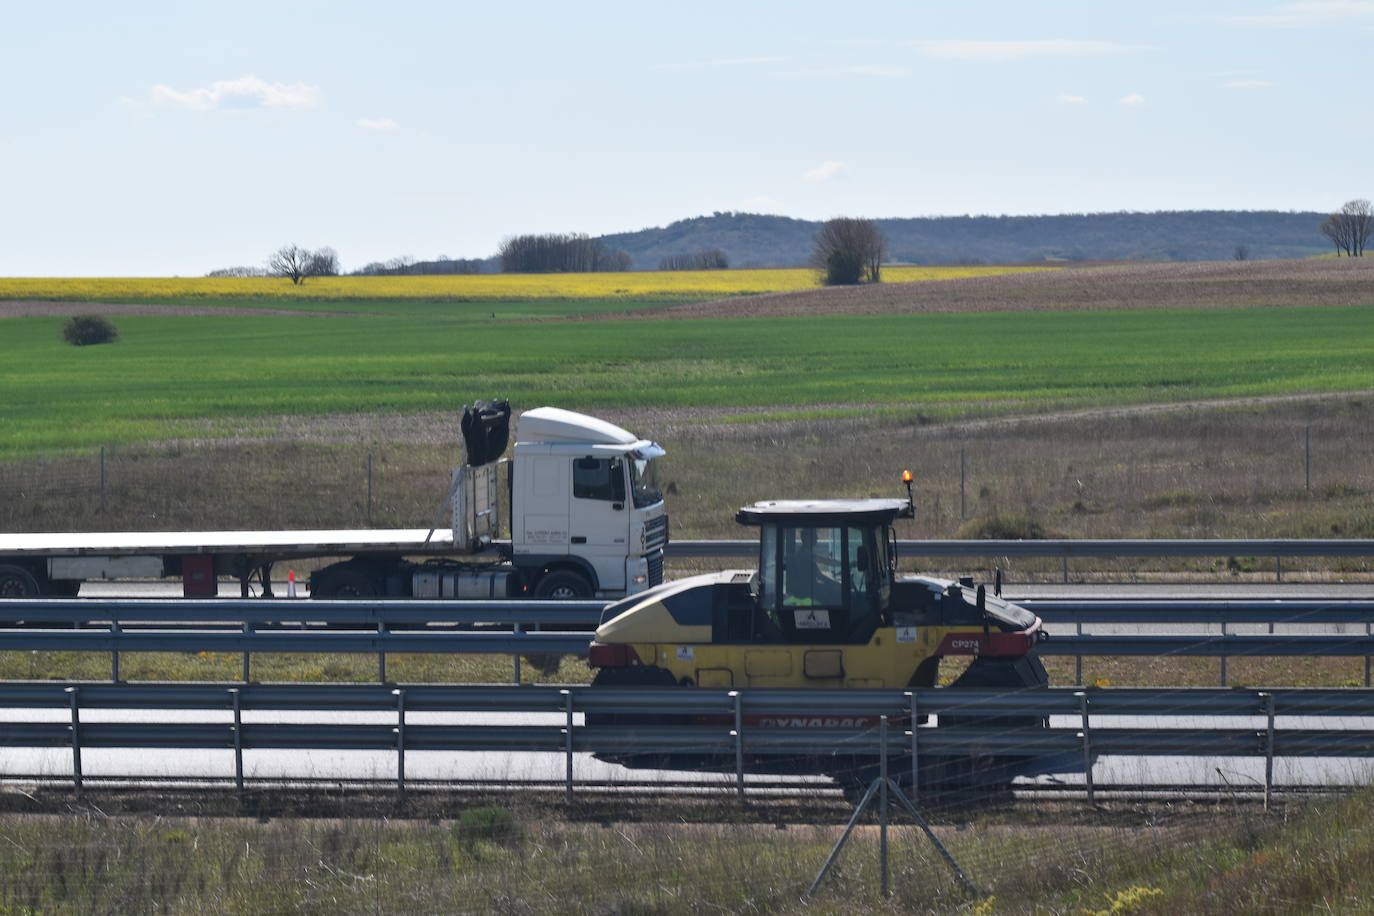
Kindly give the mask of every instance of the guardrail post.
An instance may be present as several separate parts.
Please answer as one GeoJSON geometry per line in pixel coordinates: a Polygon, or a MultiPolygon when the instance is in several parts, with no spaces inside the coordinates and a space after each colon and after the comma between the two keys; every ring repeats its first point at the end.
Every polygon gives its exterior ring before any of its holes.
{"type": "Polygon", "coordinates": [[[879,804],[880,838],[880,889],[884,897],[890,897],[888,859],[888,717],[882,714],[879,725],[879,749],[880,757],[879,766],[881,782],[879,804]]]}
{"type": "Polygon", "coordinates": [[[1281,582],[1282,580],[1281,556],[1276,554],[1275,557],[1275,562],[1276,582],[1281,582]]]}
{"type": "Polygon", "coordinates": [[[120,665],[118,645],[118,637],[121,631],[120,625],[117,620],[111,620],[111,633],[115,637],[114,646],[111,651],[111,681],[114,683],[120,683],[120,665]]]}
{"type": "Polygon", "coordinates": [[[742,800],[745,795],[744,770],[743,763],[743,732],[742,699],[740,691],[731,690],[728,695],[733,700],[734,714],[734,723],[733,736],[735,740],[735,763],[738,795],[742,800]]]}
{"type": "MultiPolygon", "coordinates": [[[[247,685],[250,681],[250,653],[246,648],[243,652],[242,663],[242,682],[247,685]]],[[[245,621],[242,625],[242,633],[247,636],[250,632],[250,625],[245,621]]]]}
{"type": "Polygon", "coordinates": [[[573,753],[574,745],[574,716],[572,691],[568,689],[562,689],[559,694],[564,698],[566,719],[565,724],[565,783],[566,799],[570,804],[573,800],[574,784],[573,753]]]}
{"type": "MultiPolygon", "coordinates": [[[[379,684],[383,684],[387,683],[386,665],[386,654],[383,648],[378,654],[378,680],[379,684]]],[[[384,637],[387,631],[385,621],[379,620],[377,624],[377,630],[379,638],[379,644],[384,637]]]]}
{"type": "MultiPolygon", "coordinates": [[[[513,655],[513,676],[515,685],[519,685],[522,679],[521,662],[521,656],[518,649],[513,655]]],[[[517,636],[523,632],[521,623],[517,622],[513,624],[513,634],[517,636]]]]}
{"type": "MultiPolygon", "coordinates": [[[[1364,686],[1367,688],[1371,686],[1371,655],[1366,655],[1364,659],[1364,686]]],[[[1368,638],[1371,634],[1371,623],[1366,622],[1366,635],[1368,638]]]]}
{"type": "MultiPolygon", "coordinates": [[[[1220,685],[1224,687],[1228,685],[1228,655],[1223,653],[1219,658],[1220,668],[1220,685]]],[[[1221,637],[1227,636],[1227,625],[1225,621],[1221,621],[1221,637]]]]}
{"type": "Polygon", "coordinates": [[[1093,776],[1093,766],[1091,748],[1091,739],[1088,695],[1086,691],[1079,691],[1074,694],[1079,698],[1081,721],[1081,733],[1085,771],[1085,778],[1088,801],[1090,805],[1095,804],[1095,790],[1093,776]]]}
{"type": "Polygon", "coordinates": [[[916,693],[912,692],[908,694],[910,698],[911,734],[911,778],[910,797],[913,802],[918,799],[919,783],[918,735],[917,730],[919,721],[918,714],[918,702],[916,693]]]}
{"type": "Polygon", "coordinates": [[[242,795],[244,788],[241,696],[239,688],[228,688],[231,699],[233,716],[233,726],[235,781],[236,792],[242,795]]]}
{"type": "Polygon", "coordinates": [[[405,737],[406,718],[405,711],[405,690],[399,688],[392,691],[393,695],[397,697],[397,708],[398,724],[395,730],[397,737],[397,781],[398,801],[403,804],[406,798],[405,777],[405,750],[406,746],[405,737]]]}
{"type": "Polygon", "coordinates": [[[1262,692],[1258,695],[1263,698],[1267,720],[1266,741],[1266,751],[1264,790],[1264,810],[1269,811],[1273,785],[1275,730],[1275,696],[1269,692],[1262,692]]]}
{"type": "MultiPolygon", "coordinates": [[[[1075,685],[1079,686],[1083,686],[1082,669],[1082,654],[1075,654],[1075,685]]],[[[1083,634],[1083,626],[1081,621],[1076,623],[1076,635],[1081,637],[1083,634]]]]}
{"type": "Polygon", "coordinates": [[[79,688],[74,686],[65,688],[65,692],[69,695],[70,711],[70,724],[73,770],[73,784],[74,790],[78,795],[82,790],[83,782],[81,751],[79,703],[79,688]]]}

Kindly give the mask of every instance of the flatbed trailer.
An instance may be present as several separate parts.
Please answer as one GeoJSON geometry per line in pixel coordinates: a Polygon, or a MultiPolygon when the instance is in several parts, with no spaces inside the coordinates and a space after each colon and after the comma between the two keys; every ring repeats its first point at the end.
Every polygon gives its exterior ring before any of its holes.
{"type": "Polygon", "coordinates": [[[481,598],[528,597],[569,599],[626,597],[660,582],[669,527],[662,496],[653,482],[651,464],[664,450],[600,419],[551,407],[527,411],[519,419],[513,457],[506,459],[508,407],[483,405],[481,419],[469,421],[473,407],[464,413],[464,459],[455,471],[447,500],[452,506],[452,525],[447,528],[56,533],[0,533],[0,598],[73,597],[87,580],[180,578],[185,597],[215,597],[221,577],[236,579],[245,598],[256,578],[264,597],[272,596],[272,566],[290,560],[341,558],[312,575],[311,590],[315,597],[481,598]]]}

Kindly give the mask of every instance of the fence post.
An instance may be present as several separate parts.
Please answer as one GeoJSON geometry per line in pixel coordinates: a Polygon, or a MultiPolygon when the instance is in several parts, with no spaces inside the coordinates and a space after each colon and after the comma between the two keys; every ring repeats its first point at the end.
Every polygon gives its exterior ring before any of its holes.
{"type": "Polygon", "coordinates": [[[65,688],[65,692],[69,695],[70,711],[70,724],[73,770],[73,784],[74,790],[78,795],[82,791],[83,783],[80,730],[79,699],[79,688],[74,686],[65,688]]]}
{"type": "MultiPolygon", "coordinates": [[[[521,655],[518,649],[513,655],[513,683],[518,687],[521,683],[522,678],[521,661],[521,655]]],[[[518,638],[523,631],[521,623],[517,622],[513,624],[512,633],[518,638]]]]}
{"type": "Polygon", "coordinates": [[[234,748],[235,778],[236,791],[241,795],[244,790],[241,697],[239,688],[228,688],[232,703],[234,748]]]}
{"type": "Polygon", "coordinates": [[[106,448],[102,445],[100,449],[99,476],[100,498],[100,509],[103,514],[106,509],[106,448]]]}
{"type": "Polygon", "coordinates": [[[398,800],[403,804],[406,798],[405,775],[405,751],[406,747],[405,736],[406,719],[405,708],[405,690],[399,688],[392,691],[397,700],[398,725],[396,729],[397,739],[397,780],[398,800]]]}
{"type": "Polygon", "coordinates": [[[1311,489],[1311,476],[1310,472],[1311,466],[1311,458],[1310,439],[1311,427],[1309,423],[1305,428],[1305,490],[1310,493],[1311,489]]]}
{"type": "Polygon", "coordinates": [[[572,690],[563,688],[560,692],[564,699],[565,705],[565,781],[566,799],[570,804],[573,800],[574,786],[573,752],[574,746],[574,719],[572,690]]]}
{"type": "Polygon", "coordinates": [[[367,457],[367,520],[370,527],[373,523],[373,456],[369,453],[367,457]]]}
{"type": "Polygon", "coordinates": [[[966,449],[961,447],[960,452],[960,515],[961,521],[966,519],[966,493],[965,489],[966,477],[966,449]]]}

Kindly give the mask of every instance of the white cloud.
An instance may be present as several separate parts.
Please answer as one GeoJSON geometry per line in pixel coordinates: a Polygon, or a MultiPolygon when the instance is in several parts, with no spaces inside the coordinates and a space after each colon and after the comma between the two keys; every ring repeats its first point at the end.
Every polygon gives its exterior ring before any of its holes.
{"type": "Polygon", "coordinates": [[[1129,106],[1143,106],[1146,102],[1145,96],[1135,93],[1131,93],[1118,100],[1118,104],[1129,106]]]}
{"type": "Polygon", "coordinates": [[[1223,17],[1223,21],[1242,24],[1290,26],[1360,20],[1374,20],[1374,0],[1305,0],[1305,2],[1296,2],[1278,5],[1270,12],[1256,15],[1223,17]]]}
{"type": "Polygon", "coordinates": [[[827,181],[846,174],[848,169],[845,163],[837,161],[827,161],[805,173],[802,177],[804,181],[813,182],[827,181]]]}
{"type": "Polygon", "coordinates": [[[1224,84],[1224,88],[1243,89],[1269,88],[1276,85],[1274,82],[1257,79],[1237,79],[1228,81],[1224,84]]]}
{"type": "Polygon", "coordinates": [[[362,118],[355,121],[355,125],[368,130],[379,131],[393,131],[399,129],[399,124],[391,118],[371,119],[362,118]]]}
{"type": "Polygon", "coordinates": [[[1008,61],[1037,57],[1080,56],[1095,56],[1138,52],[1148,50],[1147,46],[1123,44],[1112,42],[1066,40],[1032,40],[1010,41],[972,40],[917,40],[903,43],[924,57],[953,60],[1008,61]]]}
{"type": "Polygon", "coordinates": [[[298,82],[293,84],[269,83],[255,76],[249,75],[237,79],[216,81],[207,86],[182,91],[158,83],[151,89],[151,97],[157,103],[175,106],[197,111],[202,111],[225,107],[310,108],[318,104],[320,96],[319,87],[298,82]]]}
{"type": "Polygon", "coordinates": [[[868,76],[897,78],[909,76],[910,71],[906,68],[877,65],[858,65],[846,68],[845,72],[857,75],[868,76]]]}
{"type": "Polygon", "coordinates": [[[1060,93],[1055,99],[1062,104],[1084,104],[1088,100],[1084,97],[1067,93],[1060,93]]]}

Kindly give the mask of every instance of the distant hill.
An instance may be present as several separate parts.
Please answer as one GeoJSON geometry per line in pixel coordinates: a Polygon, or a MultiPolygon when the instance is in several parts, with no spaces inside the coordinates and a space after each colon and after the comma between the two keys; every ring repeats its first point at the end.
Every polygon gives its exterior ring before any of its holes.
{"type": "MultiPolygon", "coordinates": [[[[1251,259],[1301,258],[1330,251],[1317,226],[1329,215],[1315,212],[1249,211],[1178,211],[1145,213],[1133,212],[1036,216],[965,216],[876,220],[887,238],[890,260],[920,264],[999,263],[1053,260],[1231,260],[1241,244],[1251,259]]],[[[719,212],[712,215],[681,220],[666,226],[600,237],[609,248],[629,252],[635,269],[655,269],[663,258],[719,248],[727,253],[731,267],[799,266],[806,263],[819,222],[752,213],[719,212]]]]}

